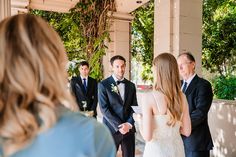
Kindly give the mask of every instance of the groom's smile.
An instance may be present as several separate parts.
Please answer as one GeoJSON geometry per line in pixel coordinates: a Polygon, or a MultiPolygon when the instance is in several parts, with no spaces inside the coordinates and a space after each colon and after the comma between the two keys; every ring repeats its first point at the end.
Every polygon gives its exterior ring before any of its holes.
{"type": "Polygon", "coordinates": [[[118,59],[114,61],[112,65],[112,69],[113,73],[117,79],[121,80],[122,79],[123,79],[125,71],[125,69],[126,65],[124,61],[122,60],[120,60],[118,59]]]}

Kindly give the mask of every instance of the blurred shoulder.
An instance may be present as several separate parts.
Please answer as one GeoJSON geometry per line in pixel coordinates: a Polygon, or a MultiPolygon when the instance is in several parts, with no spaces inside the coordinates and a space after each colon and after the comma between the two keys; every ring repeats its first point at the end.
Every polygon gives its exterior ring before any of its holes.
{"type": "Polygon", "coordinates": [[[79,76],[73,76],[70,81],[73,82],[78,82],[80,78],[79,76]]]}
{"type": "Polygon", "coordinates": [[[100,124],[96,121],[97,120],[93,118],[89,118],[84,115],[80,112],[65,111],[61,116],[58,121],[59,125],[66,125],[68,127],[74,127],[74,128],[78,127],[80,129],[84,128],[83,129],[83,130],[92,129],[91,126],[96,127],[100,124]]]}
{"type": "Polygon", "coordinates": [[[211,83],[207,80],[203,78],[199,77],[198,78],[198,82],[196,87],[200,89],[204,88],[208,88],[208,89],[212,88],[211,83]]]}
{"type": "Polygon", "coordinates": [[[153,95],[153,91],[151,90],[141,90],[140,92],[140,89],[137,93],[137,99],[138,99],[140,103],[145,103],[152,102],[154,98],[153,95]]]}
{"type": "Polygon", "coordinates": [[[89,76],[90,77],[88,77],[90,81],[97,82],[97,80],[89,76]]]}
{"type": "Polygon", "coordinates": [[[129,87],[131,87],[136,89],[136,85],[134,83],[127,79],[125,79],[125,80],[129,87]]]}
{"type": "Polygon", "coordinates": [[[109,78],[106,78],[99,82],[99,84],[103,84],[104,85],[109,83],[111,79],[111,77],[107,77],[109,78]]]}

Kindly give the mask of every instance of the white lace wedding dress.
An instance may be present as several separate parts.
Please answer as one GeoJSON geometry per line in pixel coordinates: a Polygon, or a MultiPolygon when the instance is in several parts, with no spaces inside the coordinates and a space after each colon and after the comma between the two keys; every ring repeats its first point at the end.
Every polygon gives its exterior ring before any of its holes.
{"type": "Polygon", "coordinates": [[[152,140],[146,143],[143,157],[185,157],[184,150],[183,142],[182,141],[179,130],[180,128],[180,122],[178,122],[172,127],[173,126],[168,126],[167,124],[169,117],[168,115],[157,115],[155,116],[154,117],[154,129],[153,133],[152,140]]]}

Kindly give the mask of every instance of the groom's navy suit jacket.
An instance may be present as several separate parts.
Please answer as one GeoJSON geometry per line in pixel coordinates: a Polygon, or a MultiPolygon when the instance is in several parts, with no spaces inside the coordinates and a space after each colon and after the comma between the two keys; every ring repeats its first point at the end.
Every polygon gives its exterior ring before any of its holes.
{"type": "Polygon", "coordinates": [[[119,130],[118,126],[123,123],[128,122],[133,126],[129,133],[133,133],[135,132],[134,121],[132,117],[133,111],[131,107],[132,106],[137,106],[136,89],[134,84],[126,79],[124,80],[125,82],[125,93],[124,102],[118,92],[117,93],[115,89],[114,91],[114,86],[117,87],[115,82],[112,76],[110,76],[110,77],[102,81],[98,84],[98,100],[100,107],[100,109],[103,115],[103,123],[108,126],[108,127],[112,134],[116,133],[119,130]]]}
{"type": "Polygon", "coordinates": [[[191,82],[188,87],[185,93],[189,106],[189,110],[191,121],[192,127],[192,131],[190,136],[188,137],[182,136],[185,148],[188,151],[206,151],[212,149],[213,145],[213,144],[208,124],[208,112],[212,103],[213,95],[211,85],[208,81],[204,79],[199,77],[196,75],[191,82]]]}

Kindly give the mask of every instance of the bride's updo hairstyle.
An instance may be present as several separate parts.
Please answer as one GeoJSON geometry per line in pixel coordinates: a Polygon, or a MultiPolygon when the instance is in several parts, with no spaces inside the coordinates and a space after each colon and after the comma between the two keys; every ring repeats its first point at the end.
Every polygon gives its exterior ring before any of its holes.
{"type": "Polygon", "coordinates": [[[60,106],[70,104],[72,109],[74,107],[74,103],[66,87],[67,79],[66,66],[67,60],[66,53],[62,43],[58,35],[44,20],[39,17],[27,14],[21,14],[4,19],[0,24],[0,106],[0,144],[3,148],[4,156],[8,156],[24,147],[38,134],[42,131],[51,127],[57,122],[56,109],[60,106]]]}
{"type": "Polygon", "coordinates": [[[175,125],[175,123],[181,119],[182,111],[183,111],[182,100],[180,84],[179,72],[177,62],[175,58],[172,54],[168,53],[163,53],[154,58],[153,63],[153,69],[155,74],[154,89],[161,92],[165,95],[167,103],[167,112],[170,116],[170,121],[169,119],[168,125],[175,125]]]}

